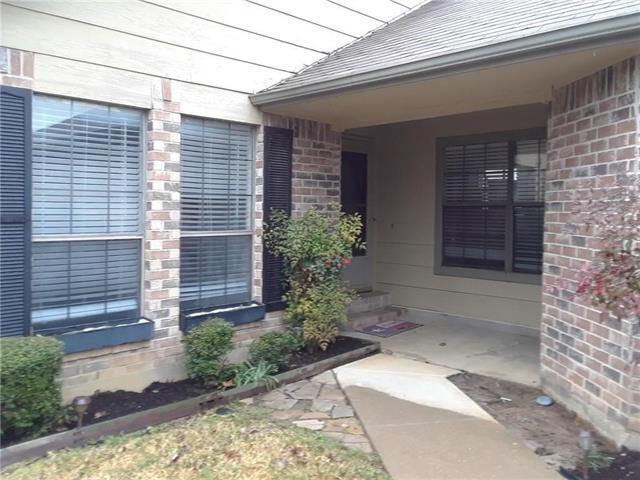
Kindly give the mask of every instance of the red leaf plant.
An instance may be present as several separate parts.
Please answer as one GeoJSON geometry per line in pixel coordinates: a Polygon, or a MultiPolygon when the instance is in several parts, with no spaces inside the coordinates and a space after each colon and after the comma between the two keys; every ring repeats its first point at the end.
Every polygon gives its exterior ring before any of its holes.
{"type": "Polygon", "coordinates": [[[587,198],[577,199],[574,208],[574,222],[567,225],[575,232],[581,230],[599,240],[599,247],[589,265],[579,272],[577,289],[575,293],[596,308],[607,310],[618,318],[640,319],[640,174],[620,176],[615,187],[603,189],[591,188],[588,192],[587,198]]]}

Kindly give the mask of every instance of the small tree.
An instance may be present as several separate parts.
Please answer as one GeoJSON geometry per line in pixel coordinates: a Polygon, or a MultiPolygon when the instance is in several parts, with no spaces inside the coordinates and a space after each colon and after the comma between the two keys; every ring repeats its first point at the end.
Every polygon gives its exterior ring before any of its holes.
{"type": "Polygon", "coordinates": [[[574,212],[579,220],[578,227],[586,230],[601,240],[601,244],[592,263],[580,273],[579,281],[576,291],[577,295],[588,300],[592,306],[608,310],[619,318],[640,318],[640,176],[636,174],[619,177],[618,186],[608,189],[592,189],[589,193],[589,198],[577,203],[574,212]]]}
{"type": "Polygon", "coordinates": [[[296,324],[302,324],[304,340],[312,348],[318,347],[324,351],[333,342],[338,333],[338,326],[346,321],[346,306],[352,298],[352,292],[345,287],[341,278],[342,269],[351,262],[353,248],[365,249],[365,244],[359,240],[362,229],[362,222],[359,215],[321,213],[315,209],[311,209],[298,218],[289,218],[281,211],[273,210],[270,223],[266,228],[264,238],[267,246],[274,254],[284,260],[285,268],[285,276],[288,288],[285,298],[287,302],[286,318],[296,324]]]}

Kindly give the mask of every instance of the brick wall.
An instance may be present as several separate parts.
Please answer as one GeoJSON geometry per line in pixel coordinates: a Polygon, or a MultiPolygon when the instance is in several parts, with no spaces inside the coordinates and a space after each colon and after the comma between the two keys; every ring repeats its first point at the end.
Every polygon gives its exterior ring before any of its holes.
{"type": "Polygon", "coordinates": [[[10,86],[29,89],[32,89],[34,73],[34,54],[30,52],[0,47],[0,72],[1,78],[0,84],[10,86]]]}
{"type": "MultiPolygon", "coordinates": [[[[145,219],[143,271],[144,290],[143,297],[143,315],[155,322],[154,338],[150,341],[129,344],[77,353],[65,356],[60,377],[65,401],[77,395],[90,394],[97,390],[131,389],[139,391],[152,382],[180,379],[185,377],[182,333],[179,329],[180,205],[180,130],[181,114],[178,90],[175,83],[165,79],[153,78],[149,101],[149,108],[146,112],[147,122],[145,164],[145,219]]],[[[34,84],[34,53],[0,47],[0,84],[32,89],[34,84]]],[[[243,361],[251,341],[265,333],[283,328],[282,314],[273,311],[262,321],[237,327],[234,339],[236,347],[230,356],[231,361],[243,361]]],[[[260,248],[254,258],[254,300],[260,300],[261,288],[261,250],[260,236],[262,224],[262,161],[258,147],[256,158],[256,173],[255,242],[260,248]]],[[[216,112],[211,112],[211,117],[216,117],[216,112]]]]}
{"type": "Polygon", "coordinates": [[[331,129],[330,125],[302,119],[278,117],[271,115],[265,115],[265,125],[293,129],[292,188],[292,199],[293,215],[300,214],[313,207],[326,210],[331,204],[340,204],[341,144],[342,134],[331,129]]]}
{"type": "Polygon", "coordinates": [[[629,59],[554,91],[548,127],[548,157],[545,237],[543,312],[541,338],[541,371],[543,386],[559,401],[566,404],[618,443],[640,448],[640,338],[637,322],[627,319],[609,318],[574,296],[580,269],[589,263],[600,242],[583,231],[569,231],[565,226],[572,221],[572,209],[576,198],[586,198],[593,188],[605,194],[615,186],[620,175],[637,169],[640,162],[640,57],[629,59]]]}

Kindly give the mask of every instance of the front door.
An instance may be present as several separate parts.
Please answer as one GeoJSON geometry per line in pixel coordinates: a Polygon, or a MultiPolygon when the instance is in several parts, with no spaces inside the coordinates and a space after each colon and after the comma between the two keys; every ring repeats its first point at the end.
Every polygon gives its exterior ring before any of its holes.
{"type": "MultiPolygon", "coordinates": [[[[349,214],[358,213],[363,221],[362,241],[367,241],[367,154],[343,151],[341,166],[341,202],[343,211],[349,214]]],[[[368,255],[366,250],[355,249],[353,253],[353,263],[344,269],[344,278],[349,282],[351,287],[359,291],[366,291],[371,289],[372,268],[371,261],[371,255],[368,255]]]]}

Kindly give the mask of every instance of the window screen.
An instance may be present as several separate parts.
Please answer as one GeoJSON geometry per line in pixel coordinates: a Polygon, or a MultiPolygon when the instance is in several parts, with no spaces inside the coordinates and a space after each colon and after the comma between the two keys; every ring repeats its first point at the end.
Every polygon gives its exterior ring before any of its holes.
{"type": "Polygon", "coordinates": [[[193,310],[225,305],[240,304],[251,300],[251,236],[216,236],[186,237],[181,240],[181,307],[186,310],[193,310]]]}
{"type": "Polygon", "coordinates": [[[544,203],[544,167],[546,160],[546,141],[542,139],[519,140],[515,139],[490,142],[478,142],[458,145],[449,143],[443,148],[442,188],[442,266],[475,268],[509,272],[541,273],[542,255],[544,203]]]}
{"type": "Polygon", "coordinates": [[[225,122],[183,117],[181,129],[181,308],[184,312],[249,302],[251,298],[251,280],[252,238],[251,233],[253,150],[253,129],[249,126],[225,122]]]}
{"type": "Polygon", "coordinates": [[[33,179],[33,235],[138,233],[141,228],[141,116],[139,112],[107,106],[50,97],[36,96],[34,100],[32,163],[33,179]]]}
{"type": "Polygon", "coordinates": [[[216,121],[188,118],[182,120],[181,137],[181,228],[185,231],[217,232],[233,230],[249,230],[251,223],[252,167],[252,131],[250,126],[216,121]]]}
{"type": "Polygon", "coordinates": [[[64,327],[93,326],[101,323],[134,319],[139,316],[142,204],[142,114],[134,110],[52,97],[35,96],[33,108],[32,191],[34,240],[32,258],[32,324],[37,331],[45,331],[64,327]]]}
{"type": "Polygon", "coordinates": [[[137,317],[140,282],[139,272],[140,240],[126,240],[50,242],[35,243],[32,252],[32,323],[35,329],[44,330],[53,327],[100,324],[106,321],[115,321],[131,319],[137,317]]]}

